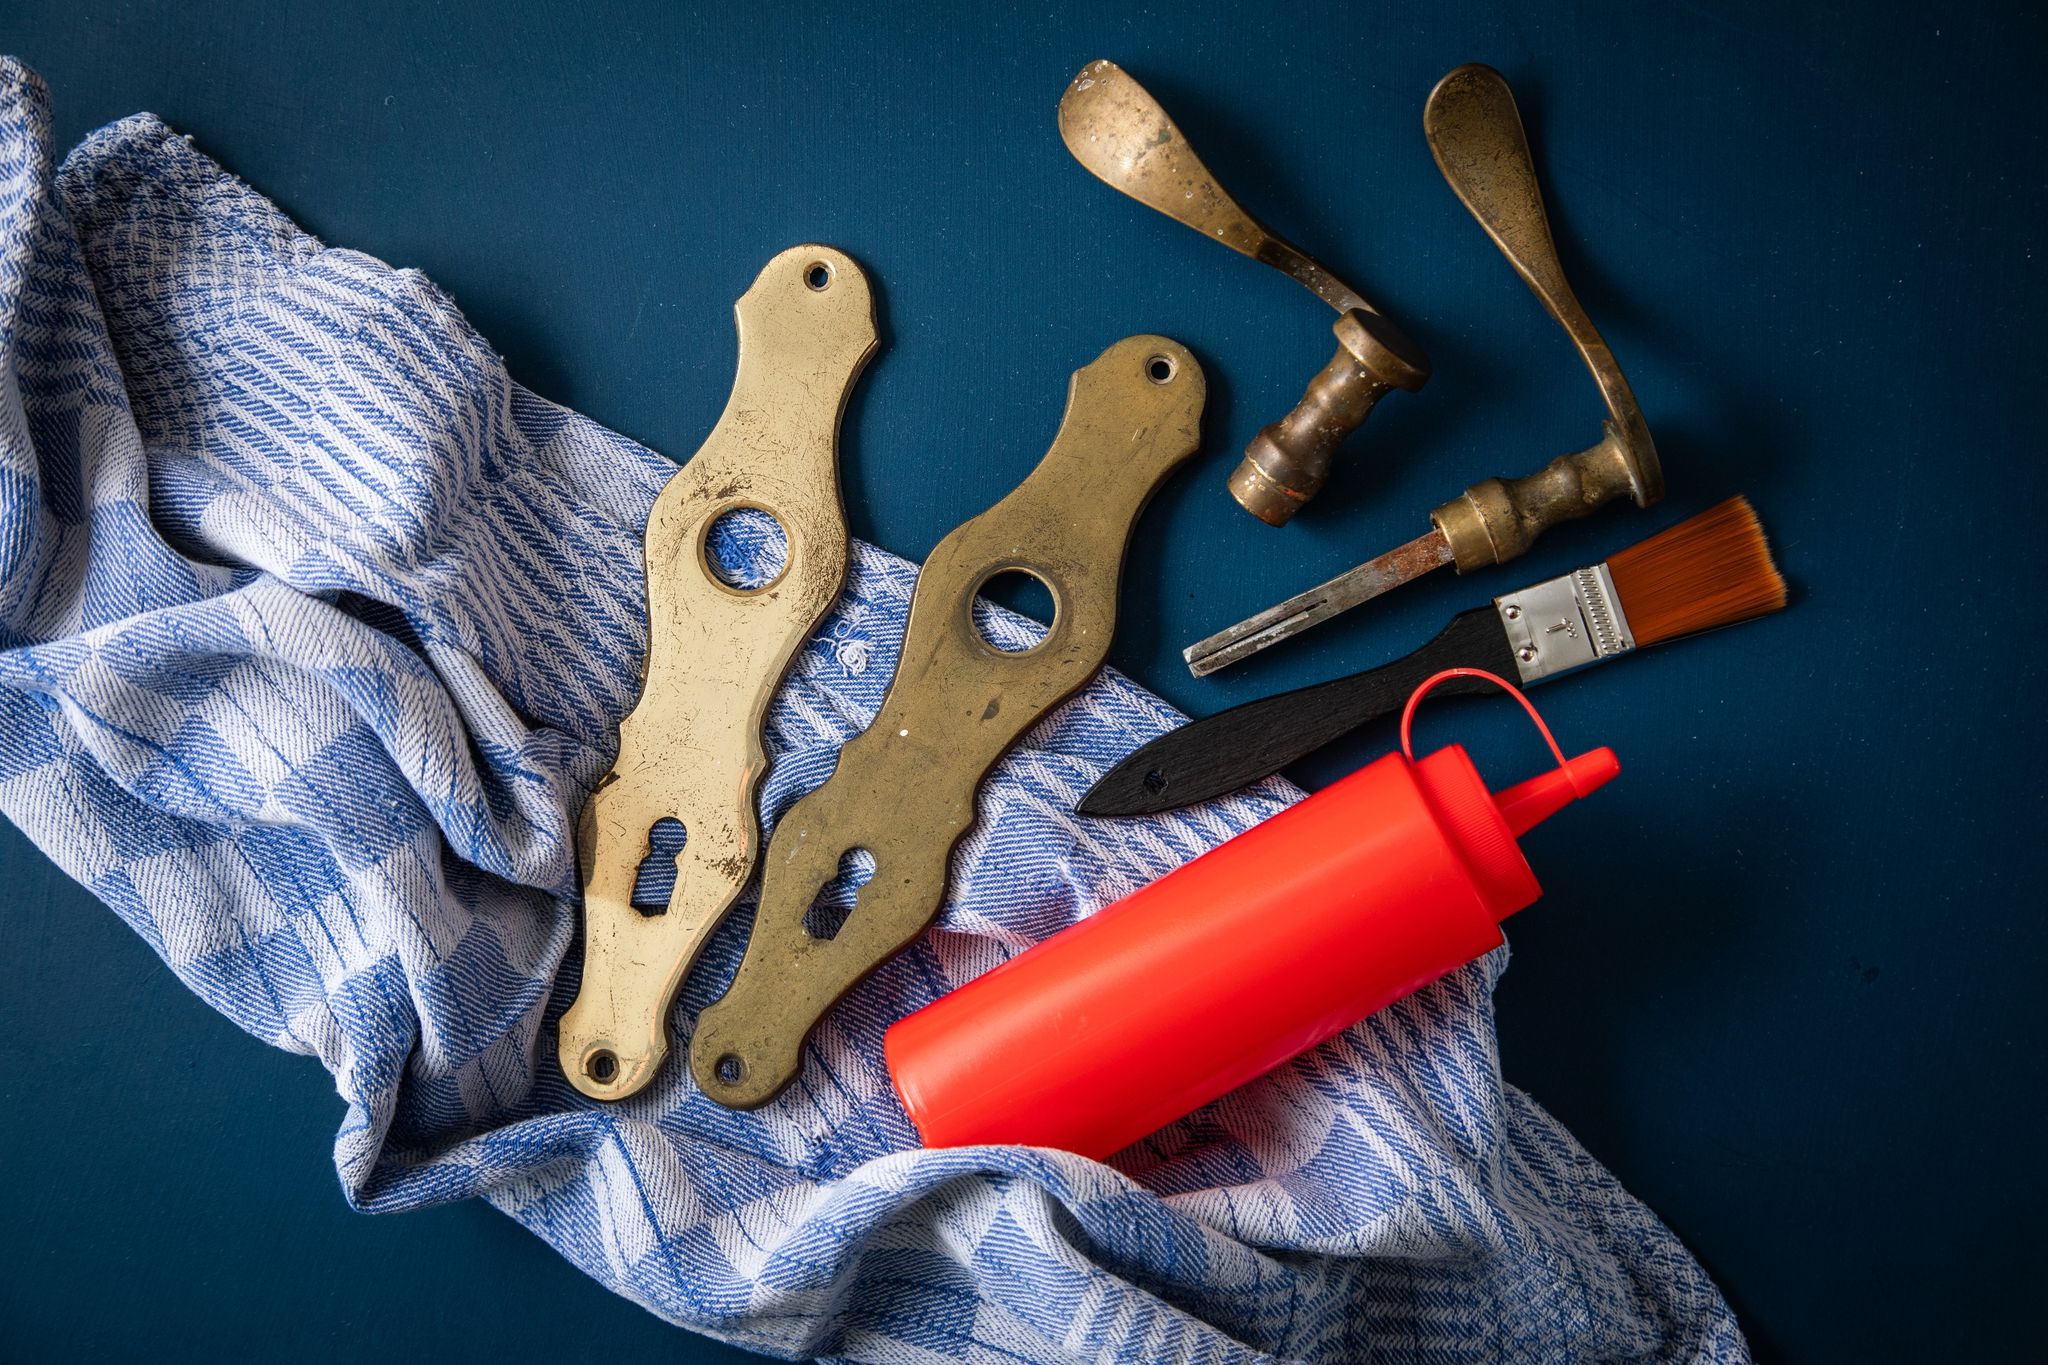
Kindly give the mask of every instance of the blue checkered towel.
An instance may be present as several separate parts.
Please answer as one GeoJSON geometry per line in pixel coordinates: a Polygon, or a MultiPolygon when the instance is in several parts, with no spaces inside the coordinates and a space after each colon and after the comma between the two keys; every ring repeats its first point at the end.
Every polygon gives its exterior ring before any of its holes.
{"type": "MultiPolygon", "coordinates": [[[[759,1113],[710,1104],[675,1064],[640,1098],[601,1109],[558,1074],[552,1023],[576,988],[574,818],[584,787],[606,771],[643,648],[640,530],[670,462],[512,384],[495,354],[426,278],[317,241],[148,115],[98,131],[53,174],[44,87],[12,61],[0,65],[0,808],[141,934],[188,986],[258,1039],[320,1058],[350,1106],[334,1154],[347,1198],[374,1212],[483,1196],[594,1277],[679,1324],[763,1351],[861,1359],[1743,1360],[1747,1352],[1723,1299],[1673,1236],[1529,1099],[1499,1081],[1489,1005],[1501,954],[1424,991],[1103,1166],[1059,1152],[1012,1148],[922,1152],[883,1075],[880,1040],[886,1024],[1272,812],[1294,795],[1284,784],[1149,821],[1081,821],[1070,806],[1106,765],[1177,718],[1130,681],[1108,674],[1028,735],[987,784],[939,927],[861,986],[819,1030],[799,1085],[759,1113]]],[[[769,724],[765,825],[827,774],[838,745],[872,718],[892,668],[915,570],[863,545],[842,602],[802,655],[769,724]]],[[[715,944],[675,1012],[682,1035],[736,964],[746,913],[715,944]]]]}

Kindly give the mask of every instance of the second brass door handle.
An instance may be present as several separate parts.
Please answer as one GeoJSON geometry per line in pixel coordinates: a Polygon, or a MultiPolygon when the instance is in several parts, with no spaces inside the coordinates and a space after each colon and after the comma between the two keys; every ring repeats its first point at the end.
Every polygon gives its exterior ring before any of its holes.
{"type": "Polygon", "coordinates": [[[1433,90],[1424,109],[1424,134],[1446,182],[1577,348],[1608,409],[1599,443],[1555,458],[1540,471],[1516,479],[1486,479],[1434,511],[1431,518],[1449,544],[1459,572],[1509,561],[1527,550],[1544,529],[1625,496],[1644,508],[1661,499],[1665,488],[1661,463],[1636,396],[1613,354],[1568,282],[1552,235],[1530,147],[1511,88],[1496,70],[1474,62],[1451,71],[1433,90]]]}

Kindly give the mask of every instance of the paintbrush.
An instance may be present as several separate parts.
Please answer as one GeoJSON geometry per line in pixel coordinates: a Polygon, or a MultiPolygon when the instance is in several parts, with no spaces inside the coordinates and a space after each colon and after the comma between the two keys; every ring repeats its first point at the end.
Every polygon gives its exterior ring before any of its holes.
{"type": "MultiPolygon", "coordinates": [[[[1739,495],[1589,567],[1495,598],[1491,605],[1459,614],[1423,648],[1378,668],[1248,703],[1195,721],[1146,744],[1101,778],[1076,807],[1092,817],[1149,814],[1210,799],[1261,779],[1372,720],[1398,711],[1416,685],[1445,668],[1473,667],[1531,684],[1646,647],[1734,624],[1778,610],[1786,604],[1787,590],[1750,503],[1739,495]]],[[[1456,678],[1438,690],[1446,692],[1482,690],[1485,682],[1456,678]]]]}

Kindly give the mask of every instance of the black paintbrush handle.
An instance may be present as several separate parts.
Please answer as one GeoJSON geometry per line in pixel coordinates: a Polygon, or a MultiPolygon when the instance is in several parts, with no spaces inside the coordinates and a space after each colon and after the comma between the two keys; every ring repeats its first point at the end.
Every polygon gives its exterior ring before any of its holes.
{"type": "MultiPolygon", "coordinates": [[[[1400,709],[1416,686],[1444,668],[1474,666],[1514,680],[1518,672],[1497,610],[1491,605],[1460,614],[1426,645],[1407,656],[1371,670],[1250,702],[1190,723],[1144,745],[1106,774],[1077,805],[1079,813],[1094,816],[1149,814],[1210,799],[1270,775],[1362,725],[1400,709]]],[[[1484,690],[1484,682],[1456,678],[1440,689],[1446,693],[1484,690]]]]}

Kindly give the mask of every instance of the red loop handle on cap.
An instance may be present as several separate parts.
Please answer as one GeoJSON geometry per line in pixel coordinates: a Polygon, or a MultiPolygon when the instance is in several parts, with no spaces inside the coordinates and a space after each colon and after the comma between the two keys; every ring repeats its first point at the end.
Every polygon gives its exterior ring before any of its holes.
{"type": "Polygon", "coordinates": [[[1428,693],[1441,684],[1454,678],[1467,677],[1482,679],[1494,684],[1514,697],[1530,717],[1556,760],[1559,768],[1570,772],[1570,765],[1541,715],[1521,690],[1497,675],[1485,670],[1467,667],[1459,667],[1440,671],[1427,679],[1416,688],[1405,705],[1400,724],[1401,750],[1410,763],[1414,761],[1412,745],[1412,721],[1419,704],[1428,693]]]}

